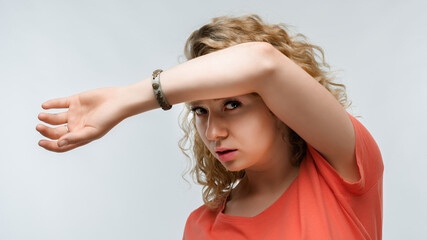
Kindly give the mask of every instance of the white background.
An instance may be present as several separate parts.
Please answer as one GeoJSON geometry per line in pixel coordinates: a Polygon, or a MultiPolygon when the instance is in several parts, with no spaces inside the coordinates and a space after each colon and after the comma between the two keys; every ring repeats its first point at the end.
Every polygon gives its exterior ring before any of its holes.
{"type": "Polygon", "coordinates": [[[427,209],[426,166],[425,144],[427,111],[425,93],[427,89],[426,76],[427,30],[426,3],[422,1],[242,1],[97,1],[0,1],[0,234],[2,240],[23,239],[180,239],[189,213],[202,204],[200,187],[193,184],[191,188],[181,177],[187,161],[178,148],[177,142],[181,135],[177,120],[182,105],[175,105],[172,111],[164,112],[159,109],[126,119],[103,138],[81,148],[62,154],[48,152],[36,144],[42,137],[35,129],[42,103],[48,99],[67,96],[93,88],[127,85],[150,76],[155,68],[168,69],[183,61],[183,46],[190,33],[208,22],[211,18],[226,14],[236,16],[247,13],[257,13],[268,23],[284,22],[292,25],[325,50],[327,62],[336,70],[340,70],[339,80],[347,86],[349,98],[354,102],[350,113],[362,116],[361,122],[370,130],[382,151],[385,166],[384,181],[384,239],[427,239],[426,224],[427,209]]]}

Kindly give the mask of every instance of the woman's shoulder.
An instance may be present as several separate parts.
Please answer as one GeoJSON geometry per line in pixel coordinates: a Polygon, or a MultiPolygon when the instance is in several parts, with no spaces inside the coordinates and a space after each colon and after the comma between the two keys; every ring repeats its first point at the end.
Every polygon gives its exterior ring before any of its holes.
{"type": "Polygon", "coordinates": [[[187,220],[187,225],[188,223],[199,222],[208,219],[215,219],[218,214],[220,211],[223,205],[221,204],[215,207],[206,205],[207,204],[203,204],[191,212],[187,220]]]}

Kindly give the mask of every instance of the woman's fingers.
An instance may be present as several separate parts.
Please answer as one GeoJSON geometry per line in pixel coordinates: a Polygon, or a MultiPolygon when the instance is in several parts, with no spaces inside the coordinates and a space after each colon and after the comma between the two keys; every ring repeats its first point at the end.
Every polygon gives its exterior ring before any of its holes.
{"type": "Polygon", "coordinates": [[[62,136],[68,133],[68,129],[65,125],[54,128],[49,127],[41,124],[39,124],[36,126],[36,130],[40,132],[40,134],[50,139],[55,140],[59,139],[62,136]]]}
{"type": "Polygon", "coordinates": [[[68,112],[63,112],[61,113],[53,113],[55,114],[49,113],[40,113],[38,116],[39,120],[40,120],[52,125],[58,125],[67,123],[68,119],[68,112]]]}
{"type": "Polygon", "coordinates": [[[68,108],[70,104],[70,102],[69,97],[64,97],[62,98],[58,98],[49,100],[43,103],[42,106],[43,109],[62,108],[68,108]]]}

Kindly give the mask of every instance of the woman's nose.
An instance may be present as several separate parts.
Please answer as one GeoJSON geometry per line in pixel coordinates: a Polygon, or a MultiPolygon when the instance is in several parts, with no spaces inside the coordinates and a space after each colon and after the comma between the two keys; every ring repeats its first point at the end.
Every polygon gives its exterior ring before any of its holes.
{"type": "Polygon", "coordinates": [[[217,116],[211,116],[213,115],[209,116],[206,128],[206,132],[205,134],[207,139],[212,141],[213,140],[221,139],[222,138],[226,138],[228,135],[228,130],[226,126],[226,124],[224,120],[217,116]]]}

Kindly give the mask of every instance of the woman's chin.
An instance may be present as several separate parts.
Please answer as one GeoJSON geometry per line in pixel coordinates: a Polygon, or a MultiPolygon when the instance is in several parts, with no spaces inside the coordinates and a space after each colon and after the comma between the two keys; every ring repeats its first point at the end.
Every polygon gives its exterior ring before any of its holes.
{"type": "Polygon", "coordinates": [[[222,165],[224,166],[227,171],[232,172],[237,172],[243,170],[245,169],[243,167],[238,165],[239,164],[234,164],[230,162],[223,162],[222,165]]]}

